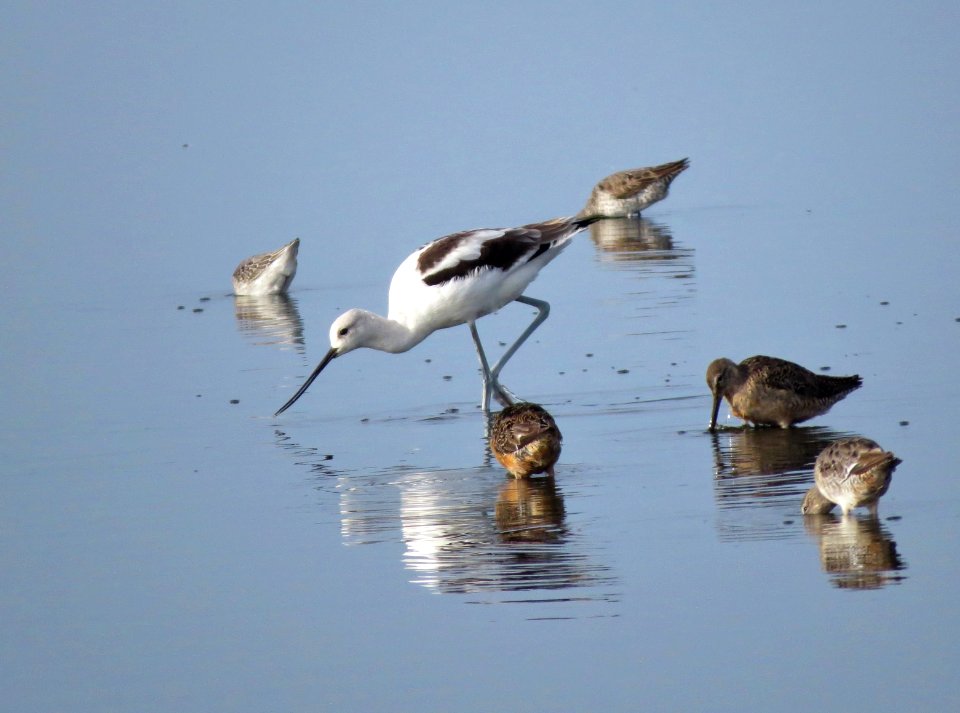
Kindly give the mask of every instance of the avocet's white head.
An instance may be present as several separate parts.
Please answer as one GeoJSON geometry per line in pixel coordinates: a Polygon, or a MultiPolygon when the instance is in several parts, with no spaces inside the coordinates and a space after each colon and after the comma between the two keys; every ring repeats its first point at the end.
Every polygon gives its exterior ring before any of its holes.
{"type": "Polygon", "coordinates": [[[403,325],[363,309],[351,309],[338,317],[330,327],[329,336],[331,347],[318,365],[297,392],[276,412],[275,416],[283,412],[299,399],[320,373],[333,359],[359,348],[365,347],[393,353],[405,351],[421,341],[424,335],[413,333],[403,325]]]}
{"type": "Polygon", "coordinates": [[[396,351],[392,348],[394,340],[390,339],[394,330],[390,329],[388,320],[378,315],[363,309],[351,309],[341,315],[332,323],[329,333],[331,352],[337,357],[359,348],[366,347],[386,351],[396,351]]]}

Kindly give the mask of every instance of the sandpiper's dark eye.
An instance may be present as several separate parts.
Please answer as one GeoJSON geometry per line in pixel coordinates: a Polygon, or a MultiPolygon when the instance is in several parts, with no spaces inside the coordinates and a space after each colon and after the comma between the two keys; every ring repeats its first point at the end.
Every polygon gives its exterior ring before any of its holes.
{"type": "Polygon", "coordinates": [[[349,331],[349,327],[342,327],[338,332],[338,337],[343,337],[347,335],[349,331]]]}

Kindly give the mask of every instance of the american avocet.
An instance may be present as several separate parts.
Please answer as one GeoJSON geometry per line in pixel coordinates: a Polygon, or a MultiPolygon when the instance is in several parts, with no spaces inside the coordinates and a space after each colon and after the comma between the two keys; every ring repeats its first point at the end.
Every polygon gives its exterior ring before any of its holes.
{"type": "Polygon", "coordinates": [[[612,218],[638,214],[643,210],[667,196],[671,182],[689,166],[689,160],[685,158],[677,161],[651,167],[625,170],[613,174],[603,179],[594,187],[584,208],[580,211],[579,216],[599,216],[612,218]]]}
{"type": "Polygon", "coordinates": [[[891,452],[883,450],[876,442],[861,436],[838,440],[826,447],[816,460],[814,472],[816,485],[823,497],[841,508],[843,515],[847,515],[854,508],[864,505],[868,507],[872,515],[876,515],[879,498],[887,491],[895,468],[901,461],[891,452]]]}
{"type": "Polygon", "coordinates": [[[554,467],[560,455],[562,436],[552,416],[539,404],[521,402],[506,407],[494,417],[489,440],[491,452],[504,468],[517,479],[544,472],[549,476],[554,476],[554,467]]]}
{"type": "Polygon", "coordinates": [[[729,403],[734,416],[757,425],[777,425],[784,428],[825,413],[838,401],[863,384],[859,375],[845,376],[830,376],[816,374],[797,364],[778,358],[759,355],[745,359],[739,365],[726,358],[717,359],[710,364],[706,373],[706,381],[713,394],[710,430],[715,430],[721,400],[725,397],[729,403]]]}
{"type": "Polygon", "coordinates": [[[299,398],[331,360],[363,346],[392,353],[406,352],[437,330],[464,324],[469,326],[478,354],[483,374],[482,408],[487,411],[491,393],[506,404],[511,402],[511,396],[499,383],[498,376],[502,368],[527,338],[548,316],[550,304],[521,294],[537,275],[568,243],[572,237],[598,218],[560,218],[510,229],[481,229],[459,232],[434,240],[408,256],[396,270],[389,287],[389,310],[386,318],[362,309],[351,309],[336,319],[330,329],[330,349],[300,388],[274,415],[279,415],[299,398]],[[538,308],[538,315],[494,366],[490,368],[475,325],[476,320],[501,308],[513,300],[538,308]]]}
{"type": "Polygon", "coordinates": [[[273,252],[256,255],[246,259],[239,264],[233,274],[234,294],[242,296],[256,296],[280,294],[286,292],[296,273],[299,237],[273,252]]]}

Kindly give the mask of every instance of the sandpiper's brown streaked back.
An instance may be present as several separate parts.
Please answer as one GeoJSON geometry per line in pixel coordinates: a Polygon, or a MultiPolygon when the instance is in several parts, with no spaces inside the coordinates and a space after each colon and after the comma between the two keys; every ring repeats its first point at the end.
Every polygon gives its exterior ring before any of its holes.
{"type": "Polygon", "coordinates": [[[845,376],[830,376],[817,374],[795,363],[774,357],[758,355],[743,360],[738,364],[727,358],[716,359],[707,368],[706,379],[713,395],[710,429],[715,430],[721,400],[726,397],[734,416],[755,425],[777,425],[784,428],[825,413],[838,401],[863,384],[859,375],[845,376]]]}
{"type": "Polygon", "coordinates": [[[540,473],[545,473],[550,476],[554,476],[554,467],[560,455],[562,435],[551,415],[541,405],[525,402],[519,402],[508,406],[494,416],[488,443],[495,458],[515,477],[521,478],[540,473]]]}
{"type": "Polygon", "coordinates": [[[667,196],[671,182],[689,166],[689,159],[685,159],[650,167],[624,170],[613,174],[603,179],[594,187],[586,204],[578,215],[579,217],[596,216],[613,218],[639,214],[643,210],[667,196]]]}
{"type": "Polygon", "coordinates": [[[242,261],[234,271],[232,279],[235,294],[241,296],[256,296],[282,294],[287,291],[296,273],[299,237],[275,251],[253,256],[242,261]]]}
{"type": "Polygon", "coordinates": [[[887,491],[895,468],[901,461],[892,452],[886,451],[873,440],[861,437],[851,437],[832,442],[817,458],[814,471],[816,485],[823,497],[840,507],[844,516],[858,506],[867,506],[872,514],[876,515],[879,498],[887,491]]]}

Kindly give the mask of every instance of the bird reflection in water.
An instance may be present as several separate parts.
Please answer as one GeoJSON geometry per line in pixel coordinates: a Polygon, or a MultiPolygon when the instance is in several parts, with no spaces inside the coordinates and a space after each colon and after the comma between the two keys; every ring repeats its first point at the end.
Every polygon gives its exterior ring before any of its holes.
{"type": "Polygon", "coordinates": [[[239,332],[255,345],[276,345],[282,347],[293,347],[302,354],[304,345],[303,323],[295,300],[284,294],[257,296],[235,296],[235,316],[239,332]]]}
{"type": "Polygon", "coordinates": [[[907,568],[898,552],[896,543],[885,526],[874,516],[852,516],[840,517],[830,514],[804,516],[804,526],[808,534],[818,542],[821,565],[835,587],[843,589],[876,589],[902,581],[906,577],[899,572],[907,568]]]}
{"type": "Polygon", "coordinates": [[[591,237],[596,247],[598,259],[605,268],[634,274],[642,279],[664,278],[667,282],[652,290],[646,285],[631,290],[622,297],[631,303],[631,308],[642,313],[655,310],[657,315],[665,307],[678,304],[695,293],[694,284],[695,269],[693,249],[676,246],[668,225],[639,217],[626,218],[612,218],[599,221],[590,225],[591,237]]]}
{"type": "Polygon", "coordinates": [[[662,260],[675,259],[676,255],[670,254],[674,246],[671,232],[666,225],[644,218],[617,218],[598,221],[590,226],[591,239],[604,256],[612,260],[662,260]]]}
{"type": "Polygon", "coordinates": [[[306,469],[323,503],[319,513],[331,513],[327,503],[335,498],[342,542],[354,546],[403,545],[402,565],[411,573],[411,581],[432,591],[458,594],[473,593],[488,596],[487,602],[495,602],[497,592],[511,592],[500,602],[593,602],[596,606],[583,609],[586,616],[616,616],[604,607],[620,600],[609,586],[616,581],[608,565],[602,563],[597,545],[583,536],[581,527],[571,532],[565,521],[564,496],[552,477],[515,479],[489,467],[429,470],[400,466],[379,470],[344,470],[333,465],[332,456],[322,449],[297,443],[283,431],[275,430],[276,444],[300,467],[306,469]],[[516,592],[532,592],[527,598],[516,592]]]}
{"type": "Polygon", "coordinates": [[[495,507],[495,519],[498,530],[498,540],[503,543],[560,543],[565,535],[564,524],[565,511],[562,497],[553,478],[531,479],[511,479],[500,488],[495,507]]]}
{"type": "Polygon", "coordinates": [[[796,513],[796,503],[813,482],[812,470],[816,457],[826,445],[839,435],[824,426],[788,429],[755,429],[729,430],[711,433],[714,461],[714,493],[719,509],[718,528],[724,540],[771,539],[795,536],[784,524],[784,519],[796,513]]]}
{"type": "MultiPolygon", "coordinates": [[[[558,591],[549,601],[610,600],[610,594],[601,588],[612,581],[607,566],[597,563],[586,541],[567,533],[562,493],[553,478],[511,479],[505,483],[498,474],[493,480],[489,468],[469,471],[440,471],[411,474],[401,485],[401,510],[402,536],[405,547],[404,565],[415,574],[412,581],[431,590],[447,593],[507,592],[576,589],[578,593],[558,591]]],[[[354,495],[352,510],[357,511],[354,495]]],[[[546,601],[541,594],[536,600],[546,601]]]]}
{"type": "Polygon", "coordinates": [[[715,482],[719,499],[750,499],[802,493],[812,481],[812,469],[819,453],[840,434],[835,431],[822,427],[784,429],[755,429],[727,430],[722,433],[712,432],[715,482]]]}

